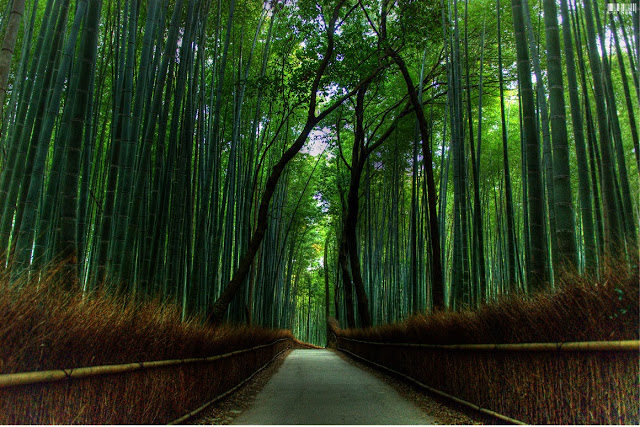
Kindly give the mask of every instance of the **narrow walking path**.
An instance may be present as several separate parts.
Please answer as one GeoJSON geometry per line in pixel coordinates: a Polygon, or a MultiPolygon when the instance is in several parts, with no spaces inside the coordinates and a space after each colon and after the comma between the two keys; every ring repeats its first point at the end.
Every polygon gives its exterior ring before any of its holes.
{"type": "Polygon", "coordinates": [[[370,374],[344,361],[336,354],[328,350],[294,350],[256,398],[254,405],[234,420],[234,424],[389,424],[433,424],[436,419],[427,415],[411,402],[403,398],[391,387],[370,374]]]}

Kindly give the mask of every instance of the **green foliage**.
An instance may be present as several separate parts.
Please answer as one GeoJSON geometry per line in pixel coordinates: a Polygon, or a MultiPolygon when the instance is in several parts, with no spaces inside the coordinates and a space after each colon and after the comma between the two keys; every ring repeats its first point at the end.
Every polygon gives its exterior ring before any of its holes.
{"type": "MultiPolygon", "coordinates": [[[[329,279],[330,311],[344,324],[348,308],[338,257],[344,232],[350,186],[357,184],[356,246],[374,324],[403,319],[415,309],[431,309],[434,289],[429,200],[436,200],[445,292],[451,307],[480,303],[512,292],[507,265],[507,211],[513,209],[516,282],[522,288],[531,288],[531,261],[547,261],[543,253],[552,241],[546,201],[555,184],[541,176],[545,190],[536,195],[530,191],[522,142],[520,109],[530,112],[525,130],[530,141],[541,132],[539,99],[519,100],[517,41],[528,51],[524,35],[514,36],[511,2],[503,0],[440,1],[316,0],[250,2],[240,1],[103,2],[94,43],[83,35],[76,47],[73,36],[91,30],[92,20],[72,7],[67,15],[57,13],[66,2],[40,1],[21,26],[9,75],[8,95],[3,106],[0,166],[0,248],[2,267],[15,276],[63,256],[78,272],[70,287],[80,294],[104,286],[138,301],[157,294],[182,306],[182,318],[206,313],[238,269],[257,229],[261,198],[273,190],[263,239],[228,310],[226,321],[289,328],[311,342],[324,343],[325,273],[329,279]],[[474,239],[473,202],[477,195],[482,215],[487,290],[479,290],[480,276],[472,265],[464,299],[458,285],[458,259],[475,260],[473,243],[460,250],[463,235],[474,239]],[[405,76],[388,54],[391,47],[405,62],[409,79],[421,95],[432,162],[427,164],[405,76]],[[338,102],[342,103],[312,128],[302,150],[288,164],[273,189],[266,185],[278,161],[306,129],[304,124],[338,102]],[[507,143],[513,206],[507,206],[498,73],[504,76],[507,143]],[[369,149],[359,182],[352,183],[353,161],[359,154],[360,137],[369,149]],[[329,45],[328,24],[338,4],[332,57],[323,58],[329,45]],[[365,86],[362,108],[362,134],[357,134],[356,91],[365,86]],[[473,183],[470,144],[473,137],[479,175],[473,183]],[[536,210],[538,231],[530,232],[534,198],[543,200],[536,210]],[[428,196],[427,173],[433,172],[436,194],[428,196]],[[531,239],[537,241],[538,258],[527,257],[531,239]],[[152,4],[158,7],[157,20],[148,20],[152,4]],[[381,40],[382,17],[386,16],[386,40],[381,40]],[[464,224],[459,210],[466,204],[468,221],[464,224]],[[316,74],[326,58],[330,61],[320,77],[316,74]],[[78,70],[88,70],[79,86],[78,70]],[[318,96],[314,111],[308,111],[312,98],[318,96]],[[499,35],[503,67],[498,65],[499,35]],[[329,245],[326,266],[323,262],[325,245],[329,245]],[[482,78],[482,112],[478,103],[482,78]],[[385,141],[374,146],[389,128],[385,141]],[[502,24],[498,34],[497,6],[502,24]],[[468,44],[468,61],[461,49],[468,44]],[[95,56],[93,68],[84,63],[95,56]]],[[[637,97],[626,97],[623,75],[612,56],[609,71],[592,68],[585,61],[598,60],[597,29],[583,4],[569,5],[575,44],[579,102],[584,120],[588,166],[577,167],[572,118],[567,115],[569,183],[564,200],[578,206],[577,174],[583,169],[592,197],[598,252],[587,260],[580,212],[574,208],[578,271],[597,275],[615,245],[631,265],[636,260],[632,230],[637,221],[640,184],[631,121],[639,112],[637,97]],[[586,106],[592,113],[587,126],[586,106]]],[[[542,1],[531,0],[528,5],[545,88],[549,87],[542,1]]],[[[620,57],[631,81],[633,52],[623,42],[620,57]]],[[[622,14],[616,22],[633,35],[633,18],[622,14]]],[[[608,18],[601,16],[604,32],[611,31],[608,18]]],[[[567,79],[564,65],[556,80],[567,79]]]]}

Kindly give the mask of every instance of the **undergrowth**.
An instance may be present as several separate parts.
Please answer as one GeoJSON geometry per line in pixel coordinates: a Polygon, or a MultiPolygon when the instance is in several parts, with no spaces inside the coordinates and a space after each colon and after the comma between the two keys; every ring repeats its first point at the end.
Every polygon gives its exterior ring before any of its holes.
{"type": "Polygon", "coordinates": [[[172,359],[206,357],[272,342],[280,338],[293,338],[289,331],[250,327],[219,327],[215,329],[205,325],[198,317],[182,322],[180,308],[160,301],[135,302],[122,298],[118,298],[105,291],[97,291],[83,296],[81,292],[68,293],[55,277],[59,277],[54,269],[40,280],[22,280],[12,285],[5,279],[0,279],[0,374],[89,366],[172,359]]]}
{"type": "Polygon", "coordinates": [[[357,340],[339,340],[340,348],[381,365],[402,373],[433,388],[466,401],[529,424],[630,424],[637,425],[640,419],[638,361],[638,351],[502,351],[487,349],[480,351],[435,349],[424,347],[400,347],[383,343],[466,344],[524,343],[638,340],[639,315],[638,311],[639,279],[637,268],[631,274],[623,267],[613,270],[600,281],[591,281],[586,278],[565,276],[555,291],[549,291],[532,297],[512,296],[473,310],[457,312],[438,312],[428,315],[413,316],[402,323],[365,330],[341,330],[333,323],[336,335],[357,340]]]}
{"type": "Polygon", "coordinates": [[[598,281],[576,275],[568,275],[560,279],[555,290],[540,293],[532,297],[517,295],[503,298],[495,302],[486,304],[477,309],[454,312],[439,311],[426,315],[415,315],[400,323],[363,330],[359,329],[335,330],[342,336],[380,342],[405,342],[448,345],[453,344],[474,344],[599,341],[639,339],[639,275],[637,269],[630,273],[624,268],[617,268],[598,281]]]}

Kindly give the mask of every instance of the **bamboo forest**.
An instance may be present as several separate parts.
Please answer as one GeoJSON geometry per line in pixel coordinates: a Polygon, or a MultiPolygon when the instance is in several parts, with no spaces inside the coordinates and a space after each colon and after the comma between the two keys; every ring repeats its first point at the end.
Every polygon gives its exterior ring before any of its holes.
{"type": "Polygon", "coordinates": [[[0,424],[345,424],[638,424],[640,420],[640,256],[638,240],[640,221],[640,4],[629,0],[0,0],[0,424]]]}
{"type": "Polygon", "coordinates": [[[529,296],[555,289],[566,274],[597,281],[613,268],[634,272],[638,269],[640,46],[637,2],[583,0],[0,0],[0,172],[0,268],[9,287],[55,278],[55,292],[70,293],[88,300],[98,291],[131,301],[155,300],[179,306],[181,321],[196,318],[209,325],[249,325],[290,330],[302,341],[325,346],[328,318],[336,318],[341,328],[365,328],[399,322],[417,313],[470,310],[508,296],[529,296]]]}

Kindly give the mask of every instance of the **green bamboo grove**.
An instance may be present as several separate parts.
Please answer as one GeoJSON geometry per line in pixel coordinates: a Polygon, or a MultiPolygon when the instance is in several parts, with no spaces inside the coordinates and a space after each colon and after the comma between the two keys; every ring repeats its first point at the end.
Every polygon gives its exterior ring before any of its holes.
{"type": "Polygon", "coordinates": [[[326,318],[335,316],[343,327],[367,327],[401,320],[416,312],[472,308],[510,293],[530,294],[553,287],[563,273],[600,277],[613,260],[623,260],[629,269],[638,268],[638,210],[640,153],[637,124],[640,106],[638,12],[629,6],[610,11],[605,1],[543,0],[114,0],[8,0],[0,3],[0,270],[14,286],[56,267],[61,291],[90,295],[101,288],[124,298],[158,299],[181,306],[184,319],[197,315],[212,324],[243,323],[290,329],[300,338],[322,345],[326,339],[326,318]]]}

